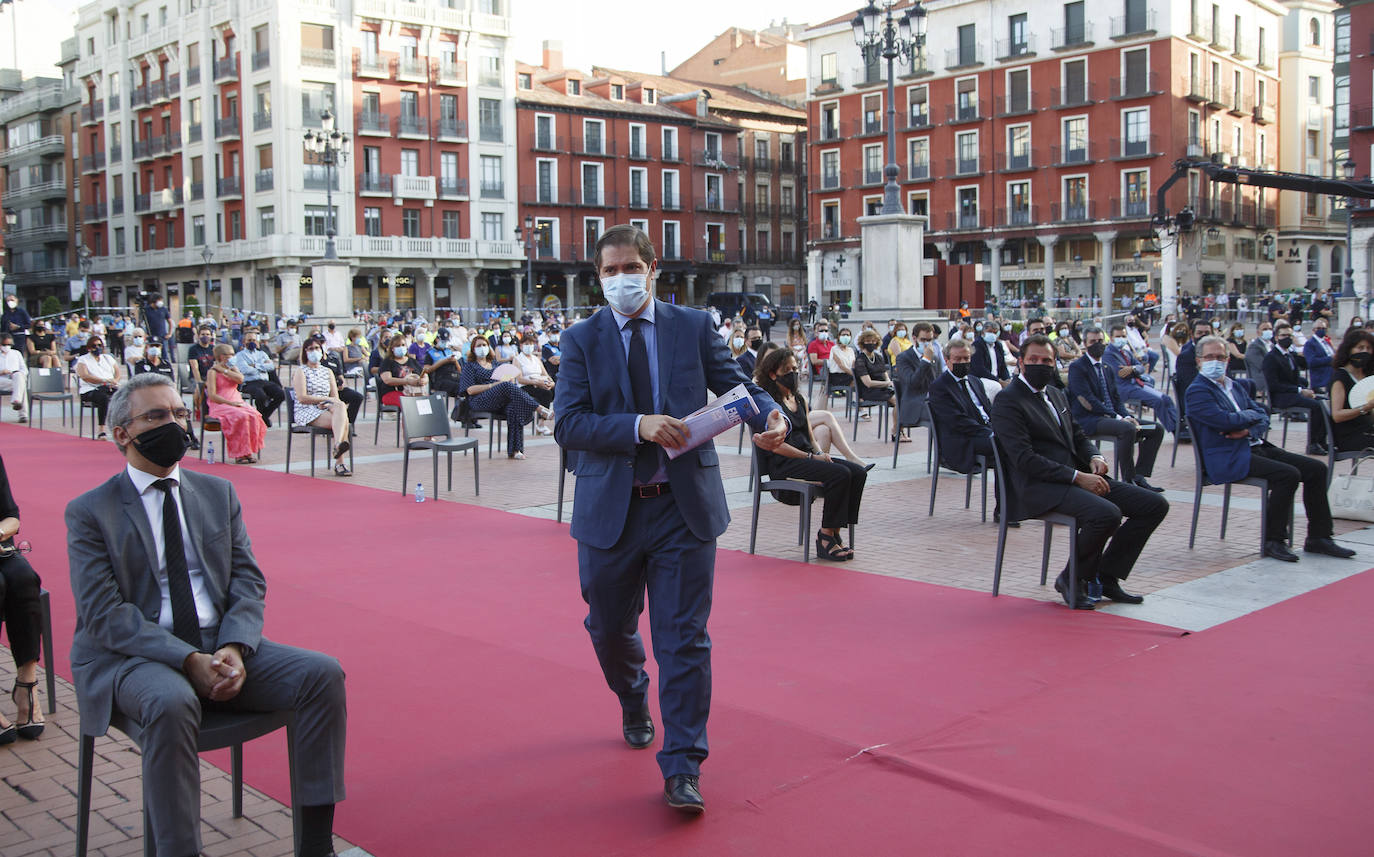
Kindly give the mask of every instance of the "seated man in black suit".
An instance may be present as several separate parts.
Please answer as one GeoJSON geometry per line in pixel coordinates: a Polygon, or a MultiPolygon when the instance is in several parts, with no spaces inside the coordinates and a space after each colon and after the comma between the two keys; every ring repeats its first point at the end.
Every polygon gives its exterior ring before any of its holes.
{"type": "Polygon", "coordinates": [[[912,426],[924,422],[926,396],[934,379],[939,371],[938,356],[934,343],[934,328],[927,322],[918,322],[913,328],[913,346],[903,351],[897,356],[894,367],[894,374],[898,392],[899,412],[898,426],[912,426]]]}
{"type": "Polygon", "coordinates": [[[1000,339],[1000,324],[988,318],[983,324],[981,332],[977,334],[973,343],[974,347],[970,371],[973,376],[997,381],[1004,387],[1009,384],[1011,376],[1006,366],[1003,351],[1003,345],[1000,339]]]}
{"type": "Polygon", "coordinates": [[[1151,474],[1164,434],[1164,428],[1157,423],[1141,424],[1125,410],[1119,397],[1116,373],[1101,361],[1107,349],[1101,328],[1089,327],[1082,332],[1086,354],[1071,363],[1069,368],[1068,389],[1070,410],[1076,422],[1089,434],[1110,434],[1115,436],[1117,448],[1121,451],[1120,472],[1124,481],[1158,492],[1164,491],[1153,486],[1145,479],[1151,474]]]}
{"type": "Polygon", "coordinates": [[[746,349],[735,359],[748,376],[752,378],[758,357],[758,350],[763,341],[761,331],[756,327],[749,327],[746,331],[746,349]]]}
{"type": "Polygon", "coordinates": [[[1139,603],[1144,599],[1121,588],[1150,535],[1168,514],[1168,503],[1161,495],[1107,477],[1107,463],[1071,416],[1064,393],[1051,385],[1056,370],[1053,347],[1045,336],[1028,337],[1021,350],[1019,380],[1008,385],[992,404],[991,425],[1002,450],[1012,508],[1006,511],[1013,518],[1033,517],[1051,511],[1073,516],[1078,523],[1078,592],[1069,592],[1066,568],[1054,584],[1067,603],[1076,609],[1093,609],[1087,583],[1098,579],[1104,596],[1118,602],[1139,603]]]}
{"type": "Polygon", "coordinates": [[[1321,404],[1302,373],[1300,363],[1303,359],[1299,350],[1294,347],[1293,331],[1290,322],[1280,321],[1274,325],[1274,347],[1264,356],[1263,367],[1270,403],[1277,409],[1301,408],[1309,410],[1308,422],[1309,438],[1306,450],[1307,455],[1326,455],[1326,427],[1321,404]]]}
{"type": "MultiPolygon", "coordinates": [[[[930,383],[927,400],[929,409],[937,421],[941,463],[959,472],[967,473],[975,466],[975,456],[983,455],[990,466],[993,460],[993,434],[990,415],[992,406],[981,380],[970,376],[971,345],[963,340],[952,340],[944,348],[946,368],[930,383]]],[[[994,521],[1000,520],[1000,501],[994,511],[994,521]]],[[[913,348],[902,354],[899,361],[908,354],[917,349],[913,348]]],[[[1009,521],[1008,526],[1020,526],[1017,522],[1009,521]]]]}

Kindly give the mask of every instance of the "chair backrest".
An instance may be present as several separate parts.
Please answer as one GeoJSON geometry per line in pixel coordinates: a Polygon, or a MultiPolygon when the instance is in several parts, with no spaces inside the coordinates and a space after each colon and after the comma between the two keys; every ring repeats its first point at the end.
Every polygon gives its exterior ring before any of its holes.
{"type": "Polygon", "coordinates": [[[451,437],[451,426],[448,415],[446,394],[436,393],[421,397],[411,396],[401,396],[401,413],[405,437],[407,441],[417,438],[438,436],[451,437]]]}
{"type": "Polygon", "coordinates": [[[942,464],[941,453],[940,436],[938,426],[938,418],[934,408],[929,407],[928,401],[925,411],[929,421],[928,428],[933,449],[934,460],[937,467],[942,464]]]}
{"type": "Polygon", "coordinates": [[[285,387],[287,411],[287,423],[289,428],[295,428],[295,417],[296,395],[294,386],[285,387]]]}
{"type": "Polygon", "coordinates": [[[1004,467],[1003,460],[1003,451],[999,440],[995,435],[992,439],[993,457],[993,468],[998,477],[994,480],[998,501],[998,507],[1001,511],[1002,520],[1007,522],[1020,520],[1009,501],[1008,472],[1004,467]]]}
{"type": "Polygon", "coordinates": [[[1196,472],[1206,485],[1212,481],[1206,475],[1204,460],[1199,439],[1199,426],[1194,418],[1185,415],[1184,419],[1187,424],[1192,441],[1191,445],[1193,450],[1196,472]]]}
{"type": "Polygon", "coordinates": [[[1328,455],[1327,467],[1328,477],[1333,473],[1337,457],[1337,448],[1334,421],[1331,414],[1329,400],[1318,400],[1325,424],[1328,455]]]}
{"type": "Polygon", "coordinates": [[[59,368],[36,368],[29,371],[29,378],[28,391],[32,394],[40,393],[44,394],[55,393],[61,393],[65,392],[63,370],[59,368]]]}
{"type": "Polygon", "coordinates": [[[176,349],[176,362],[179,364],[186,364],[189,360],[189,352],[193,343],[177,343],[175,347],[176,349]]]}

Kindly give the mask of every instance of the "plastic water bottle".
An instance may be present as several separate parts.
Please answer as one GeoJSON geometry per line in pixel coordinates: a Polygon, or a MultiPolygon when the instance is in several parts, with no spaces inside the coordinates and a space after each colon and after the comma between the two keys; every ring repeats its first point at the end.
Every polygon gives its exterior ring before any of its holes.
{"type": "Polygon", "coordinates": [[[421,503],[425,502],[425,494],[422,483],[417,482],[415,490],[415,503],[421,503]]]}
{"type": "Polygon", "coordinates": [[[208,462],[212,464],[215,462],[215,448],[212,440],[206,439],[205,448],[208,462]]]}

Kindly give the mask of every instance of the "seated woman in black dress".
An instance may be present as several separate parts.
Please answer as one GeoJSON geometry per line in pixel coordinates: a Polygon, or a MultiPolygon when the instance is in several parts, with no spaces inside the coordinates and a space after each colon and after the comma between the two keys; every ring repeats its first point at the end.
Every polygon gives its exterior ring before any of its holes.
{"type": "Polygon", "coordinates": [[[1356,383],[1374,373],[1374,332],[1364,328],[1350,327],[1333,357],[1334,372],[1330,389],[1330,403],[1337,451],[1350,452],[1374,448],[1374,399],[1354,407],[1350,406],[1349,393],[1356,383]]]}
{"type": "Polygon", "coordinates": [[[867,471],[872,465],[864,466],[819,452],[807,418],[807,408],[804,398],[798,394],[797,360],[790,350],[779,348],[760,357],[755,368],[755,380],[778,404],[793,427],[786,441],[772,453],[760,453],[763,470],[774,478],[818,481],[822,484],[823,502],[822,522],[816,537],[817,557],[838,561],[851,560],[854,551],[842,543],[840,530],[857,522],[867,471]]]}
{"type": "Polygon", "coordinates": [[[874,329],[865,329],[858,337],[859,350],[854,359],[853,373],[856,382],[860,400],[872,402],[886,402],[895,407],[896,403],[895,388],[891,379],[890,368],[886,355],[881,348],[881,339],[874,329]]]}
{"type": "Polygon", "coordinates": [[[14,540],[20,528],[19,511],[12,494],[3,461],[0,459],[0,619],[6,628],[17,670],[17,679],[10,695],[17,709],[16,720],[12,724],[0,715],[0,745],[12,743],[19,737],[29,740],[37,739],[44,729],[41,709],[37,702],[37,681],[36,670],[40,648],[41,608],[40,601],[40,579],[28,561],[14,549],[14,540]]]}

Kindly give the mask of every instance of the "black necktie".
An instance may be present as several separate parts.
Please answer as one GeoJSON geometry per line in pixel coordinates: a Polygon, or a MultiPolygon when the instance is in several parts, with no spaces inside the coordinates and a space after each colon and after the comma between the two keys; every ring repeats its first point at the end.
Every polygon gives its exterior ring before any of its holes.
{"type": "MultiPolygon", "coordinates": [[[[644,319],[636,318],[629,322],[632,331],[628,357],[628,366],[635,409],[638,414],[651,415],[655,413],[648,351],[643,329],[648,322],[644,319]]],[[[634,469],[635,482],[647,484],[658,470],[658,445],[648,442],[642,442],[637,445],[634,469]]]]}
{"type": "Polygon", "coordinates": [[[198,614],[189,576],[177,502],[175,493],[176,481],[162,478],[153,484],[164,492],[163,515],[164,550],[173,621],[173,633],[179,638],[201,651],[203,645],[198,614]]]}

